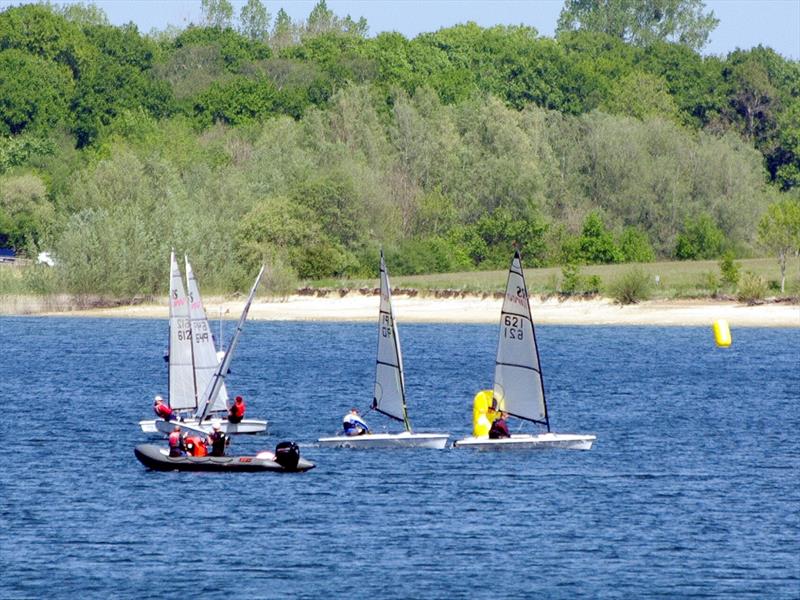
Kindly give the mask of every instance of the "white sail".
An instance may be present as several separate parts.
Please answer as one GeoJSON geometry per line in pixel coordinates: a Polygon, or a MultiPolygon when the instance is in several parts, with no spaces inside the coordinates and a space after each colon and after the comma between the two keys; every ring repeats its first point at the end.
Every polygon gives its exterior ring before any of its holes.
{"type": "Polygon", "coordinates": [[[383,255],[381,251],[380,276],[380,301],[378,343],[376,373],[373,408],[404,423],[406,430],[410,430],[406,408],[402,358],[397,328],[391,305],[391,289],[383,255]]]}
{"type": "Polygon", "coordinates": [[[224,384],[224,380],[229,370],[231,361],[239,340],[245,322],[265,269],[263,264],[253,285],[228,348],[224,356],[202,396],[202,400],[201,404],[198,408],[196,415],[200,420],[204,419],[215,402],[224,384]]]}
{"type": "Polygon", "coordinates": [[[184,289],[183,280],[173,250],[171,257],[169,303],[169,405],[175,410],[194,409],[197,405],[195,391],[194,372],[192,352],[191,329],[188,300],[184,289]]]}
{"type": "MultiPolygon", "coordinates": [[[[187,256],[185,258],[186,273],[193,346],[193,350],[196,403],[192,406],[198,406],[202,400],[202,395],[208,387],[219,365],[219,361],[214,344],[213,338],[196,279],[187,256]]],[[[228,394],[224,382],[215,401],[209,409],[211,411],[227,411],[228,394]]]]}
{"type": "Polygon", "coordinates": [[[520,254],[516,250],[510,269],[501,313],[500,332],[496,360],[493,397],[497,408],[517,417],[548,425],[549,429],[543,382],[527,290],[522,269],[520,254]]]}

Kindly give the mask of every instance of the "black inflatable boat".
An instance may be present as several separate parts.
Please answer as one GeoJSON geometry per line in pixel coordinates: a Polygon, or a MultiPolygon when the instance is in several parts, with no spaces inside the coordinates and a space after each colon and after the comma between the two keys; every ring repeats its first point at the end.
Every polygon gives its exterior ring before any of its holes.
{"type": "Polygon", "coordinates": [[[134,452],[138,460],[147,468],[162,471],[215,471],[219,472],[230,471],[250,471],[300,472],[315,468],[314,464],[300,457],[299,449],[294,442],[282,442],[277,445],[275,453],[264,451],[252,456],[226,456],[218,457],[206,456],[200,457],[190,456],[170,457],[168,448],[152,444],[142,444],[135,447],[134,452]]]}

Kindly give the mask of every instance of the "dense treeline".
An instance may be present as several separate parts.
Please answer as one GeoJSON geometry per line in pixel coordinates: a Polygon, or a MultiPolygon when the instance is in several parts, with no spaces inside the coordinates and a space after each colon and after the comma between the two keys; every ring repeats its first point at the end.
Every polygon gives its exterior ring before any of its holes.
{"type": "Polygon", "coordinates": [[[218,288],[245,287],[257,264],[267,259],[273,287],[288,286],[294,279],[373,273],[377,248],[383,246],[396,274],[505,266],[511,244],[522,245],[529,265],[649,261],[657,257],[712,258],[729,251],[741,257],[758,251],[756,226],[767,207],[781,197],[796,198],[800,181],[800,65],[762,47],[707,59],[685,45],[656,40],[637,46],[605,33],[565,30],[555,39],[541,38],[533,28],[461,25],[409,39],[392,32],[366,38],[366,23],[335,17],[321,1],[305,23],[292,23],[282,10],[269,31],[258,1],[250,0],[236,30],[223,2],[205,2],[209,24],[143,37],[133,25],[113,27],[96,7],[28,5],[0,12],[0,243],[29,253],[48,248],[56,258],[61,284],[73,292],[154,293],[164,287],[164,260],[171,246],[190,254],[206,285],[218,288]]]}

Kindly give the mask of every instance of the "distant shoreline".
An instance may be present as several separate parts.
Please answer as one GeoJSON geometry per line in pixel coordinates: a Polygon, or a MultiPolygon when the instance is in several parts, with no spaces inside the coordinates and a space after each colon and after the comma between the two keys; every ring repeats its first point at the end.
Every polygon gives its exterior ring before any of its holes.
{"type": "MultiPolygon", "coordinates": [[[[726,319],[732,327],[800,327],[800,303],[772,302],[751,306],[732,301],[702,300],[653,300],[621,307],[608,298],[568,299],[531,297],[531,306],[535,324],[605,325],[710,326],[716,319],[726,319]]],[[[352,292],[342,295],[293,295],[283,299],[258,298],[252,305],[249,318],[255,320],[292,321],[325,321],[362,322],[375,320],[378,308],[378,296],[352,292]]],[[[398,294],[393,297],[393,304],[398,321],[409,323],[497,323],[502,301],[494,295],[461,295],[445,298],[431,296],[398,294]]],[[[78,307],[66,297],[45,299],[33,297],[0,296],[0,315],[11,316],[17,315],[134,318],[168,318],[167,301],[108,307],[78,307]]],[[[209,319],[217,319],[222,312],[225,319],[237,319],[243,307],[243,299],[208,297],[204,301],[209,319]]]]}

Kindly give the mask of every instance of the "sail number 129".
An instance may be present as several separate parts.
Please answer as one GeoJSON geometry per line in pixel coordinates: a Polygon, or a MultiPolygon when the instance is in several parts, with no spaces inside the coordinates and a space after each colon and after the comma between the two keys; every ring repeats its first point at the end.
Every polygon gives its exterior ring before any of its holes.
{"type": "Polygon", "coordinates": [[[517,340],[523,339],[522,319],[518,316],[506,315],[504,318],[504,337],[517,340]]]}

